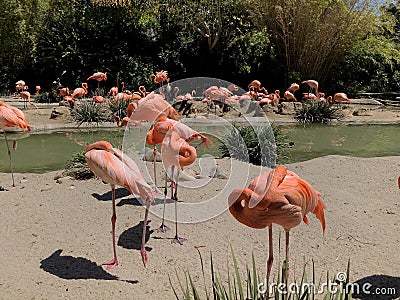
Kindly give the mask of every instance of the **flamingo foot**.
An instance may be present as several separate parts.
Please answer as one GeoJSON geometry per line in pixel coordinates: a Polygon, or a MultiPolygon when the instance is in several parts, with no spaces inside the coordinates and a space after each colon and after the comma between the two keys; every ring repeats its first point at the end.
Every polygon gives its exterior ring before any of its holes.
{"type": "Polygon", "coordinates": [[[171,243],[176,244],[184,245],[183,244],[183,242],[187,241],[187,239],[182,237],[175,236],[175,237],[171,242],[171,243]]]}
{"type": "Polygon", "coordinates": [[[157,233],[165,233],[171,229],[163,223],[164,224],[160,224],[162,225],[157,229],[157,233]]]}
{"type": "Polygon", "coordinates": [[[118,260],[114,259],[106,263],[101,264],[104,265],[108,266],[107,267],[107,269],[114,269],[117,265],[118,267],[118,260]]]}

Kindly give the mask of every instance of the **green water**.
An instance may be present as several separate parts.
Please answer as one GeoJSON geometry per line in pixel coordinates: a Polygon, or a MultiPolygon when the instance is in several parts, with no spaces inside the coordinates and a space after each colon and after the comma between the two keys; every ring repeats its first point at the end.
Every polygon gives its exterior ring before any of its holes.
{"type": "MultiPolygon", "coordinates": [[[[282,126],[283,133],[287,135],[289,140],[294,142],[294,146],[289,151],[292,163],[326,155],[334,154],[364,157],[370,157],[400,155],[400,125],[370,125],[350,126],[293,125],[289,126],[282,126]]],[[[17,151],[12,151],[14,170],[18,172],[33,172],[40,173],[48,171],[63,169],[71,154],[83,151],[86,144],[100,140],[106,140],[120,148],[124,137],[124,129],[116,129],[114,130],[100,130],[90,131],[86,130],[74,131],[64,131],[49,133],[34,134],[24,137],[17,135],[9,134],[9,140],[17,139],[17,151]]],[[[0,144],[0,172],[9,172],[8,158],[5,143],[1,139],[0,144]]],[[[134,140],[134,147],[138,150],[144,147],[145,130],[136,131],[130,134],[130,140],[134,140]]],[[[198,156],[208,153],[219,157],[218,147],[219,143],[214,134],[214,144],[208,148],[198,147],[198,156]]]]}

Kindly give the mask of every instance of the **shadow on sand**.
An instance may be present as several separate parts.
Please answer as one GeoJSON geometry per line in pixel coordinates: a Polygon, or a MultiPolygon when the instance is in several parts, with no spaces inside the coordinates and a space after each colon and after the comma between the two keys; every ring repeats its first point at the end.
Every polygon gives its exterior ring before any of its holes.
{"type": "Polygon", "coordinates": [[[129,281],[131,280],[122,280],[115,276],[107,272],[100,266],[99,266],[94,262],[82,257],[65,256],[61,256],[63,249],[58,249],[48,257],[42,260],[41,263],[40,268],[47,272],[56,276],[63,279],[86,279],[109,280],[114,280],[121,281],[133,284],[139,283],[137,280],[129,281]]]}
{"type": "Polygon", "coordinates": [[[388,300],[399,299],[400,295],[400,277],[397,277],[385,275],[373,275],[371,276],[365,277],[353,283],[358,287],[353,290],[352,298],[366,300],[388,300]]]}
{"type": "MultiPolygon", "coordinates": [[[[120,235],[118,240],[117,245],[122,247],[126,249],[131,249],[140,250],[141,248],[142,233],[144,221],[140,221],[140,223],[126,230],[120,235]]],[[[146,235],[145,239],[146,243],[147,243],[150,237],[150,236],[154,231],[155,230],[150,230],[150,226],[148,224],[152,221],[148,221],[146,228],[146,235]]],[[[146,251],[150,251],[153,249],[150,247],[145,247],[146,251]]]]}
{"type": "MultiPolygon", "coordinates": [[[[142,204],[137,198],[133,197],[131,198],[122,199],[115,205],[118,206],[129,205],[138,206],[142,206],[142,204]]],[[[103,194],[94,193],[90,194],[95,198],[100,201],[111,201],[112,197],[112,193],[111,190],[103,194]]],[[[115,192],[116,199],[123,198],[128,196],[132,194],[126,189],[124,188],[117,188],[116,187],[115,192]]],[[[156,205],[163,204],[163,197],[160,193],[160,196],[155,196],[155,200],[153,204],[151,205],[156,205]]],[[[174,202],[170,199],[167,199],[167,203],[169,203],[174,202]]]]}

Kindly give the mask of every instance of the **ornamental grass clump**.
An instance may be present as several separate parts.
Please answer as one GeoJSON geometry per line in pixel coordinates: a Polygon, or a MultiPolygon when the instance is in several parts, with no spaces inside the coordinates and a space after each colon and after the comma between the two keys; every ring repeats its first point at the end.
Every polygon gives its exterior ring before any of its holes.
{"type": "Polygon", "coordinates": [[[243,125],[233,124],[219,148],[223,157],[229,157],[237,159],[241,161],[249,162],[253,164],[271,167],[275,167],[277,163],[284,163],[289,159],[286,144],[287,146],[287,138],[281,131],[280,127],[272,124],[272,126],[266,125],[245,126],[243,125]]]}
{"type": "Polygon", "coordinates": [[[295,114],[295,118],[298,122],[303,123],[322,123],[320,124],[329,123],[335,119],[341,119],[343,116],[340,106],[328,103],[322,102],[307,102],[302,105],[301,109],[296,110],[295,114]]]}

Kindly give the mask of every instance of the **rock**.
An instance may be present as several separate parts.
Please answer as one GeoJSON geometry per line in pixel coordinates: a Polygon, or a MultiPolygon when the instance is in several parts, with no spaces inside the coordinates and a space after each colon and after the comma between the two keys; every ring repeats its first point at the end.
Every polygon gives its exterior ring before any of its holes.
{"type": "Polygon", "coordinates": [[[353,111],[352,115],[355,116],[371,116],[374,114],[371,111],[365,108],[359,108],[361,109],[357,109],[353,111]]]}
{"type": "Polygon", "coordinates": [[[65,183],[69,181],[74,180],[75,179],[71,176],[65,176],[67,177],[62,177],[57,179],[56,182],[56,183],[61,184],[65,183]]]}
{"type": "Polygon", "coordinates": [[[65,171],[61,171],[62,172],[57,172],[53,179],[56,180],[60,179],[60,178],[64,177],[64,176],[63,172],[65,171]]]}
{"type": "Polygon", "coordinates": [[[218,164],[213,168],[211,169],[209,177],[210,176],[212,178],[224,179],[228,179],[228,177],[224,172],[219,166],[218,164]]]}
{"type": "MultiPolygon", "coordinates": [[[[150,147],[145,147],[139,151],[139,155],[142,159],[146,161],[150,161],[153,162],[154,160],[154,158],[153,149],[149,148],[150,147]]],[[[161,162],[162,160],[161,155],[159,151],[157,151],[156,158],[156,162],[161,162]]]]}

